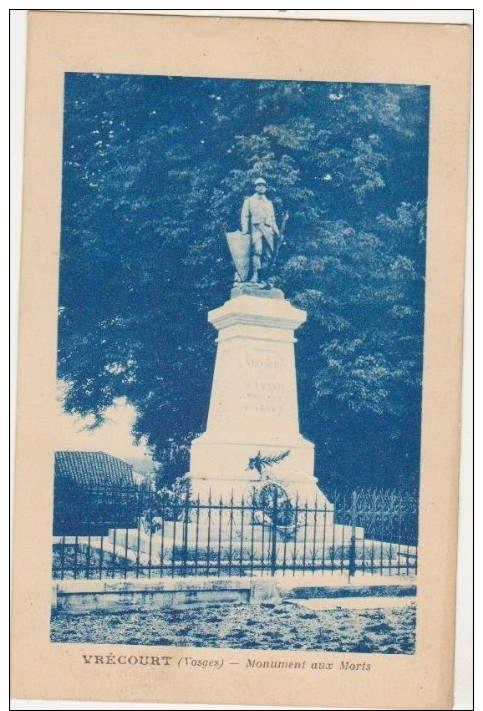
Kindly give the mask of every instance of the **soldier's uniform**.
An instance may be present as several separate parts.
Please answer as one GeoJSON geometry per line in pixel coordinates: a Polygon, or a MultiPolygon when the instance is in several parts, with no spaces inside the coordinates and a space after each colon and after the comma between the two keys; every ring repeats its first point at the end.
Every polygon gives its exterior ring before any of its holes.
{"type": "MultiPolygon", "coordinates": [[[[253,271],[252,280],[256,281],[258,277],[258,271],[270,261],[274,248],[274,242],[275,238],[279,233],[276,221],[273,204],[264,194],[256,193],[245,199],[241,213],[241,232],[250,234],[252,243],[252,261],[253,271]]],[[[265,181],[261,179],[255,182],[255,186],[259,183],[265,185],[265,181]]]]}

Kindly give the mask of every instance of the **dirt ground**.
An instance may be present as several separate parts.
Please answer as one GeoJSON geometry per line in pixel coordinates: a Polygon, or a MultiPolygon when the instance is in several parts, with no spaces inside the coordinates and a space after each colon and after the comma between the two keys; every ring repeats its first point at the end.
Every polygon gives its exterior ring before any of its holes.
{"type": "Polygon", "coordinates": [[[203,607],[198,606],[164,609],[154,612],[93,612],[81,615],[54,613],[52,618],[51,635],[52,642],[128,644],[137,645],[182,646],[271,650],[305,650],[399,654],[412,654],[415,650],[416,605],[412,603],[405,607],[366,609],[309,609],[289,601],[279,603],[251,604],[220,604],[203,607]]]}

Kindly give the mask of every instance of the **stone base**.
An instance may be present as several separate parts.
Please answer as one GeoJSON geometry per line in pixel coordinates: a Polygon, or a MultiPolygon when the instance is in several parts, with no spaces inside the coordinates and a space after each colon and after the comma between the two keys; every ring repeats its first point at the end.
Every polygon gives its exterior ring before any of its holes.
{"type": "Polygon", "coordinates": [[[280,476],[263,479],[255,472],[242,477],[228,477],[223,475],[204,477],[198,474],[190,476],[192,496],[194,501],[199,500],[202,505],[206,505],[211,498],[212,504],[219,504],[220,500],[225,505],[230,505],[231,501],[237,505],[242,502],[249,506],[254,490],[258,490],[263,482],[270,482],[280,485],[284,489],[294,505],[297,501],[299,506],[317,507],[319,509],[326,509],[332,510],[333,506],[319,488],[315,477],[307,475],[295,474],[287,474],[284,478],[280,476]]]}
{"type": "Polygon", "coordinates": [[[323,507],[331,505],[318,487],[314,472],[314,445],[301,435],[299,423],[294,343],[294,331],[306,321],[306,312],[294,307],[279,289],[244,282],[235,285],[230,300],[208,314],[208,320],[218,331],[217,351],[206,431],[191,442],[189,475],[194,499],[204,504],[222,500],[225,505],[232,501],[249,503],[253,490],[265,476],[282,486],[294,504],[323,507]],[[266,461],[261,474],[248,465],[258,456],[266,461]],[[275,458],[285,452],[289,454],[278,462],[275,458]]]}
{"type": "Polygon", "coordinates": [[[284,299],[284,293],[279,289],[272,287],[269,285],[263,286],[258,283],[242,282],[234,284],[234,285],[231,291],[230,298],[232,299],[242,295],[246,295],[271,299],[284,299]]]}
{"type": "MultiPolygon", "coordinates": [[[[212,568],[229,563],[235,568],[237,564],[246,568],[261,562],[267,564],[274,554],[277,567],[289,567],[293,565],[310,567],[311,563],[330,565],[334,558],[347,557],[352,531],[351,526],[333,525],[333,514],[327,513],[326,524],[300,526],[296,534],[284,535],[283,529],[278,529],[275,550],[272,541],[270,525],[250,526],[247,517],[243,527],[239,524],[220,523],[216,517],[209,523],[191,522],[187,524],[180,522],[165,522],[163,532],[158,531],[150,535],[137,529],[116,532],[116,545],[120,551],[130,550],[139,555],[141,565],[169,566],[174,561],[179,561],[182,554],[188,562],[196,562],[201,569],[208,563],[212,568]]],[[[365,530],[357,526],[355,533],[359,558],[365,530]]],[[[113,537],[112,530],[109,537],[112,543],[113,537]]]]}
{"type": "Polygon", "coordinates": [[[274,437],[242,440],[239,433],[234,431],[230,442],[226,434],[224,439],[207,432],[193,440],[191,444],[190,473],[193,478],[218,479],[220,475],[228,479],[258,479],[258,472],[248,469],[250,459],[254,459],[260,451],[262,456],[276,456],[288,451],[287,457],[273,466],[273,472],[277,479],[289,482],[298,479],[303,483],[316,482],[312,473],[314,469],[314,445],[310,442],[297,434],[292,435],[282,432],[279,438],[274,437]]]}

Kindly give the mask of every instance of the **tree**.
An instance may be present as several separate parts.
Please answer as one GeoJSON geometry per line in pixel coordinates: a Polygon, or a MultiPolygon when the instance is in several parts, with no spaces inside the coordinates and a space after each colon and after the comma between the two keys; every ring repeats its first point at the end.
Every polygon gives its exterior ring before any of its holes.
{"type": "Polygon", "coordinates": [[[232,271],[223,233],[238,226],[241,199],[251,191],[251,177],[262,174],[269,182],[276,210],[289,209],[291,217],[277,278],[288,299],[309,312],[297,351],[302,432],[315,442],[321,483],[377,484],[417,485],[419,464],[429,92],[426,87],[87,74],[67,74],[66,78],[60,287],[58,376],[69,384],[65,405],[67,411],[96,415],[98,422],[115,397],[126,396],[139,412],[135,435],[145,435],[158,461],[169,463],[171,477],[186,472],[188,442],[205,428],[214,359],[214,336],[206,322],[206,312],[227,298],[232,271]]]}

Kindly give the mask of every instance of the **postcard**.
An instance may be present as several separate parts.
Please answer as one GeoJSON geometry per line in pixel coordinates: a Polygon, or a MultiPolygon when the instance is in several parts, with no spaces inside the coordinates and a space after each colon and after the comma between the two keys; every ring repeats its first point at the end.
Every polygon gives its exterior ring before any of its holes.
{"type": "Polygon", "coordinates": [[[87,701],[408,708],[452,707],[457,511],[460,439],[462,334],[472,30],[464,25],[428,25],[32,11],[29,16],[13,583],[13,696],[23,699],[75,699],[87,701]]]}

